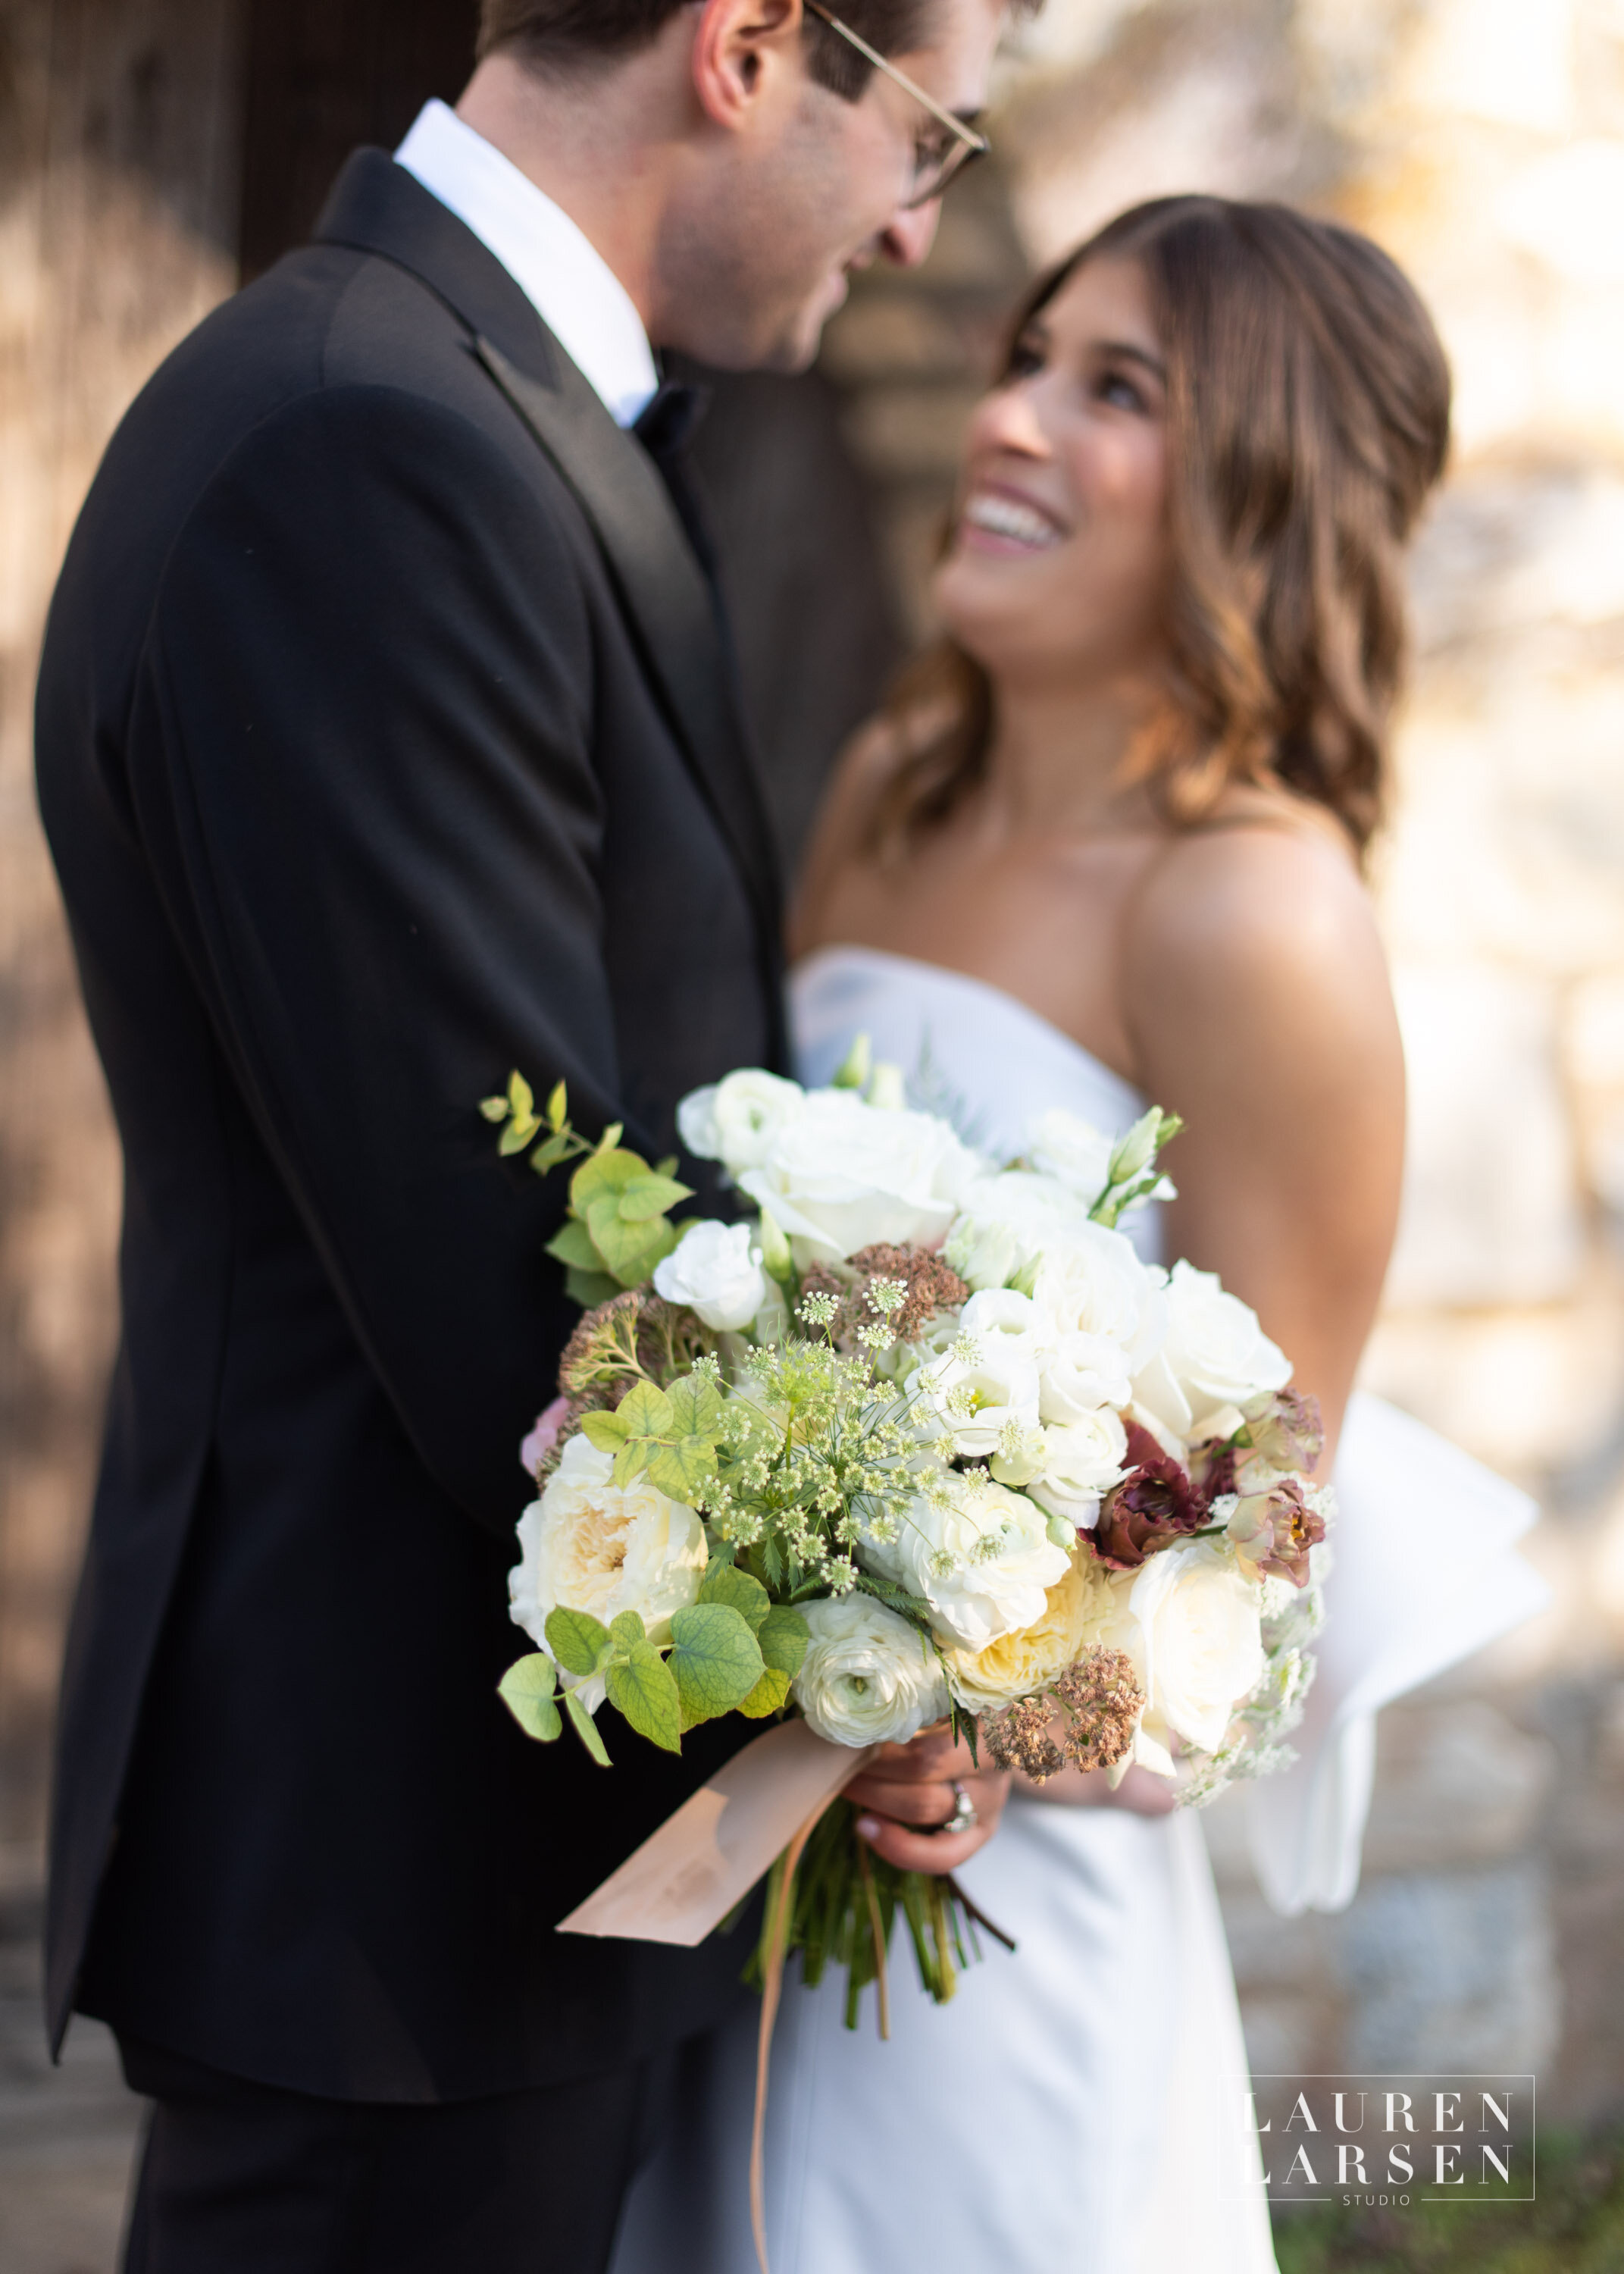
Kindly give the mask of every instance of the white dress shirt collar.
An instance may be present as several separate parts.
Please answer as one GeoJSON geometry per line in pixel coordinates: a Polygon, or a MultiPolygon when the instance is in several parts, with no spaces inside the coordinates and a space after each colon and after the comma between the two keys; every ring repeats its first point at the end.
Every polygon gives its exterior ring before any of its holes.
{"type": "Polygon", "coordinates": [[[472,230],[521,286],[557,339],[623,428],[632,425],[658,388],[658,377],[649,340],[633,301],[612,270],[575,222],[505,156],[437,99],[426,103],[395,158],[472,230]]]}

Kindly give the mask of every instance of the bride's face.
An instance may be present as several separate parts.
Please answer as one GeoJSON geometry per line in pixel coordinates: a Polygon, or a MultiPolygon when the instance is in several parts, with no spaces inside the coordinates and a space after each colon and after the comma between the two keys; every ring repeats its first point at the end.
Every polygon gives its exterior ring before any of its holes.
{"type": "Polygon", "coordinates": [[[981,402],[971,423],[951,549],[936,578],[936,599],[950,632],[994,675],[1085,683],[1154,667],[1162,650],[1171,554],[1166,528],[1165,373],[1145,278],[1137,262],[1100,258],[1079,269],[1020,335],[1006,380],[981,402]]]}

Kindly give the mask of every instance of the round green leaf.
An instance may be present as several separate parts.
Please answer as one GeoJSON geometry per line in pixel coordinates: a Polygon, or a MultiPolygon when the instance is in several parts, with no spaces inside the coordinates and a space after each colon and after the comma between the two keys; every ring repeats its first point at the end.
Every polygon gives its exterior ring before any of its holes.
{"type": "Polygon", "coordinates": [[[708,1720],[733,1710],[757,1685],[763,1671],[763,1654],[746,1619],[728,1604],[712,1601],[695,1604],[677,1612],[671,1622],[673,1644],[670,1664],[688,1722],[708,1720]]]}
{"type": "Polygon", "coordinates": [[[545,1629],[548,1648],[561,1668],[578,1676],[589,1675],[596,1670],[600,1654],[610,1638],[606,1629],[591,1615],[559,1606],[549,1614],[545,1629]]]}
{"type": "Polygon", "coordinates": [[[636,1733],[664,1750],[680,1752],[681,1713],[677,1683],[658,1650],[645,1641],[633,1642],[622,1659],[611,1663],[605,1675],[608,1698],[636,1733]]]}
{"type": "Polygon", "coordinates": [[[542,1652],[525,1656],[511,1666],[498,1686],[500,1695],[525,1734],[538,1742],[552,1743],[560,1735],[562,1723],[555,1699],[556,1669],[553,1660],[542,1652]]]}

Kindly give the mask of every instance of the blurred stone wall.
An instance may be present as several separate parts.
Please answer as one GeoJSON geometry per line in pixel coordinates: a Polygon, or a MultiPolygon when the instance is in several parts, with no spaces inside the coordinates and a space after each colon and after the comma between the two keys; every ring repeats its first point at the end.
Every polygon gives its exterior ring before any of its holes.
{"type": "Polygon", "coordinates": [[[1345,1917],[1282,1925],[1261,1907],[1231,1818],[1210,1818],[1258,2067],[1271,2070],[1538,2069],[1550,2110],[1578,2116],[1624,2104],[1624,4],[1600,0],[1052,0],[1007,56],[993,132],[999,159],[953,192],[933,259],[915,278],[871,273],[831,331],[823,362],[847,393],[847,433],[881,500],[891,565],[915,630],[963,425],[1019,283],[1127,203],[1187,188],[1294,200],[1369,230],[1410,270],[1439,317],[1459,389],[1453,469],[1415,560],[1417,667],[1399,741],[1400,804],[1375,877],[1407,1040],[1412,1091],[1410,1184],[1402,1233],[1365,1380],[1536,1493],[1546,1512],[1530,1551],[1557,1592],[1554,1611],[1428,1695],[1387,1713],[1364,1890],[1345,1917]]]}
{"type": "Polygon", "coordinates": [[[35,1879],[42,1803],[41,1754],[54,1700],[63,1621],[87,1514],[115,1321],[112,1258],[120,1201],[118,1158],[34,802],[30,718],[39,640],[62,548],[105,441],[128,401],[165,351],[235,282],[237,16],[236,0],[0,0],[0,1895],[35,1879]]]}

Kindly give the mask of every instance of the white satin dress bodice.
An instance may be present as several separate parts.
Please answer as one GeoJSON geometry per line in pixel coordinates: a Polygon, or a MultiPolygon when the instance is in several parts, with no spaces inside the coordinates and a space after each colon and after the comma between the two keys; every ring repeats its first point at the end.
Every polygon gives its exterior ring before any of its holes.
{"type": "MultiPolygon", "coordinates": [[[[1272,2274],[1274,2262],[1256,2151],[1241,2126],[1247,2067],[1231,1969],[1198,1817],[1185,1811],[1158,1818],[1014,1798],[998,1834],[960,1874],[975,1901],[1017,1940],[1013,1956],[991,1945],[944,2009],[920,1992],[906,1946],[892,1950],[892,2038],[877,2040],[870,1992],[858,2032],[843,2028],[843,1984],[787,1985],[772,2055],[765,2153],[773,2274],[1272,2274]]],[[[1253,1848],[1266,1890],[1282,1910],[1338,1907],[1352,1895],[1369,1788],[1374,1708],[1538,1607],[1538,1584],[1509,1551],[1530,1512],[1520,1497],[1404,1416],[1363,1399],[1350,1415],[1337,1476],[1342,1513],[1320,1679],[1298,1766],[1252,1795],[1253,1848]],[[1435,1582],[1396,1607],[1385,1537],[1425,1520],[1435,1560],[1461,1560],[1466,1607],[1441,1615],[1435,1582]],[[1349,1547],[1369,1522],[1370,1555],[1349,1547]],[[1455,1501],[1438,1515],[1441,1480],[1455,1501]]],[[[909,1078],[917,1096],[992,1154],[1012,1157],[1036,1113],[1058,1105],[1114,1134],[1145,1110],[1133,1088],[1018,1000],[966,975],[873,950],[836,947],[809,956],[790,980],[799,1073],[811,1086],[828,1081],[860,1031],[909,1078]]],[[[613,2274],[756,2274],[748,2213],[748,2158],[755,2060],[753,2013],[687,2053],[675,2124],[629,2201],[613,2274]]],[[[1153,1208],[1124,1224],[1153,1256],[1161,1228],[1153,1208]]]]}

